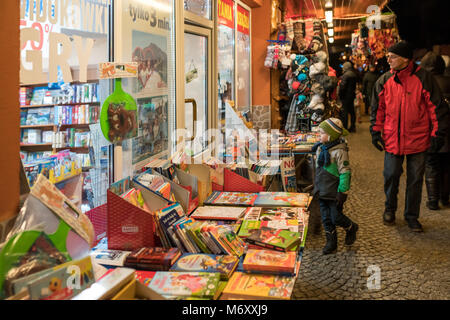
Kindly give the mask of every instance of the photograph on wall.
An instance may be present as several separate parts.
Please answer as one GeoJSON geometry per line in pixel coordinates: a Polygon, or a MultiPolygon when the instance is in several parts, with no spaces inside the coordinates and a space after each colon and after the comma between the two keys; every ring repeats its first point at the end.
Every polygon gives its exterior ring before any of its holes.
{"type": "Polygon", "coordinates": [[[156,96],[158,97],[142,98],[137,100],[139,116],[138,131],[138,136],[132,140],[132,163],[135,164],[154,155],[156,155],[164,151],[168,148],[168,125],[167,121],[168,111],[168,96],[156,96]]]}
{"type": "Polygon", "coordinates": [[[133,30],[132,35],[132,45],[133,49],[132,54],[132,61],[137,62],[138,64],[138,72],[137,81],[134,81],[133,93],[142,94],[151,94],[167,88],[167,68],[168,64],[167,57],[167,38],[164,36],[133,30]]]}

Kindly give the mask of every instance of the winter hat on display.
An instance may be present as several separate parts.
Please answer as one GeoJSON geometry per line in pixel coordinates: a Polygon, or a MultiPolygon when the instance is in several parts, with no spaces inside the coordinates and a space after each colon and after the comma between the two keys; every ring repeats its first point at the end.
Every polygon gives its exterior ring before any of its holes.
{"type": "Polygon", "coordinates": [[[317,74],[324,73],[326,72],[326,66],[323,62],[319,62],[312,65],[311,65],[310,69],[309,76],[312,77],[317,74]]]}
{"type": "Polygon", "coordinates": [[[319,126],[324,132],[330,136],[330,141],[333,141],[337,139],[341,136],[343,135],[344,136],[348,134],[348,131],[344,128],[341,120],[336,118],[328,118],[320,123],[319,126]]]}
{"type": "Polygon", "coordinates": [[[322,50],[315,53],[315,59],[317,62],[321,62],[326,63],[327,59],[327,53],[322,50]]]}
{"type": "Polygon", "coordinates": [[[405,41],[401,41],[397,43],[388,48],[388,52],[391,52],[397,55],[411,60],[413,57],[413,49],[411,45],[407,42],[405,41]]]}

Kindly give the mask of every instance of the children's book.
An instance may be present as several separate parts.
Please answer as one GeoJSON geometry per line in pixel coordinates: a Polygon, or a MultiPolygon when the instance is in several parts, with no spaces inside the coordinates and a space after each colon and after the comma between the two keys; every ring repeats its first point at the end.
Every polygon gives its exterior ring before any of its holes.
{"type": "Polygon", "coordinates": [[[227,285],[223,291],[220,300],[237,299],[250,299],[259,300],[270,299],[289,300],[293,290],[296,278],[295,277],[291,277],[272,275],[266,275],[248,274],[239,272],[235,272],[232,276],[227,285]]]}
{"type": "Polygon", "coordinates": [[[202,206],[204,207],[199,207],[189,216],[192,218],[200,220],[200,219],[205,220],[232,220],[236,221],[242,217],[246,210],[247,209],[242,207],[222,206],[202,206]]]}
{"type": "Polygon", "coordinates": [[[176,260],[180,257],[181,253],[178,248],[169,248],[155,247],[147,248],[145,247],[134,251],[129,254],[125,260],[124,265],[126,267],[142,270],[156,271],[161,270],[168,270],[176,260]]]}
{"type": "Polygon", "coordinates": [[[257,220],[244,220],[241,225],[238,234],[238,236],[242,238],[245,238],[249,236],[255,231],[261,228],[261,221],[257,220]]]}
{"type": "Polygon", "coordinates": [[[155,275],[157,271],[150,271],[136,270],[135,273],[136,280],[147,286],[148,286],[155,275]]]}
{"type": "Polygon", "coordinates": [[[220,277],[220,273],[196,272],[157,272],[151,282],[149,286],[153,290],[162,295],[185,297],[207,298],[212,299],[218,288],[220,277]]]}
{"type": "Polygon", "coordinates": [[[300,243],[301,239],[301,234],[297,232],[293,232],[286,230],[269,228],[267,227],[261,227],[261,228],[252,233],[246,240],[248,243],[253,244],[260,246],[270,249],[280,251],[288,251],[292,248],[300,243]]]}
{"type": "Polygon", "coordinates": [[[94,261],[98,263],[103,265],[114,266],[124,266],[124,263],[126,258],[131,252],[132,251],[112,250],[106,249],[108,250],[97,250],[92,252],[91,254],[94,261]]]}
{"type": "Polygon", "coordinates": [[[228,192],[214,191],[204,202],[205,205],[238,206],[253,206],[253,205],[259,194],[255,193],[228,192]]]}
{"type": "Polygon", "coordinates": [[[236,256],[232,255],[224,255],[202,254],[192,254],[188,253],[182,255],[175,263],[171,268],[170,271],[204,272],[215,272],[220,274],[222,280],[228,280],[236,268],[239,260],[236,256]]]}
{"type": "Polygon", "coordinates": [[[282,252],[271,250],[261,250],[249,249],[246,254],[245,258],[243,262],[243,266],[244,270],[250,271],[255,270],[279,272],[285,272],[294,273],[296,264],[297,254],[296,252],[282,252]]]}
{"type": "Polygon", "coordinates": [[[279,192],[260,192],[257,198],[254,202],[254,206],[259,207],[302,207],[307,208],[311,200],[309,193],[301,193],[279,192]]]}
{"type": "Polygon", "coordinates": [[[65,300],[70,299],[85,289],[91,286],[95,281],[90,255],[80,260],[70,261],[62,266],[54,267],[52,271],[45,274],[43,276],[28,283],[28,291],[30,296],[30,300],[65,300]]]}

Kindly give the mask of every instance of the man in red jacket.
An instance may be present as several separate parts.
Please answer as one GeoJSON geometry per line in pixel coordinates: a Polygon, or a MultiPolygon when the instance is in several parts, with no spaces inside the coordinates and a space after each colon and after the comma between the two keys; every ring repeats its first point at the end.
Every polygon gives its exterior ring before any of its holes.
{"type": "Polygon", "coordinates": [[[397,197],[400,177],[403,172],[402,166],[405,156],[407,176],[406,196],[404,216],[411,230],[417,232],[423,232],[422,227],[418,220],[422,195],[423,178],[425,166],[425,156],[427,149],[438,151],[443,144],[447,129],[447,123],[448,111],[437,83],[431,74],[417,65],[412,61],[413,49],[407,42],[402,41],[388,48],[387,58],[391,69],[379,78],[375,84],[371,102],[371,123],[370,130],[374,146],[381,151],[385,150],[384,169],[384,189],[386,197],[385,210],[383,216],[384,223],[392,226],[395,222],[395,213],[397,209],[397,197]]]}

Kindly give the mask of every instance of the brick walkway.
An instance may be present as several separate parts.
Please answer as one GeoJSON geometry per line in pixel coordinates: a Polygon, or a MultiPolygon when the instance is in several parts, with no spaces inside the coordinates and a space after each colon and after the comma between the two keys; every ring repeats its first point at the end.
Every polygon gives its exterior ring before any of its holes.
{"type": "MultiPolygon", "coordinates": [[[[357,127],[357,132],[349,135],[350,161],[353,170],[351,192],[344,208],[345,213],[359,224],[358,239],[353,246],[346,248],[343,244],[345,233],[342,229],[338,229],[338,253],[325,256],[321,252],[325,242],[323,227],[314,231],[314,221],[317,217],[312,217],[311,227],[307,237],[300,273],[295,287],[292,299],[450,299],[450,207],[433,212],[425,207],[426,191],[424,184],[421,212],[419,220],[424,228],[424,233],[411,233],[403,218],[405,178],[405,172],[400,180],[399,207],[396,217],[396,225],[391,227],[382,224],[382,215],[384,204],[383,179],[382,174],[384,153],[377,150],[372,146],[369,131],[369,125],[367,117],[357,127]],[[367,289],[368,280],[375,277],[373,271],[367,271],[380,269],[380,288],[367,289]]],[[[311,211],[318,212],[313,207],[311,211]]]]}

